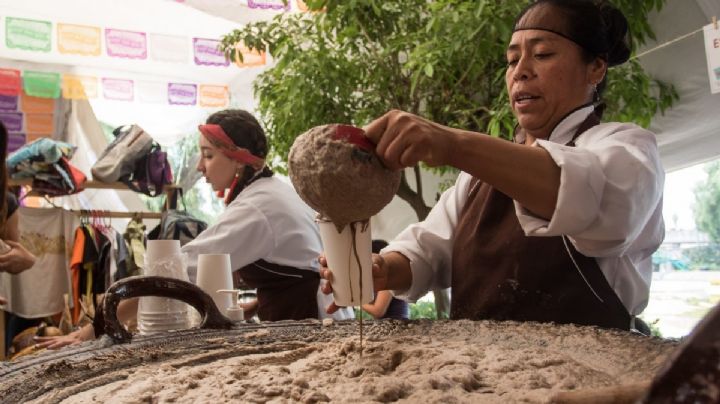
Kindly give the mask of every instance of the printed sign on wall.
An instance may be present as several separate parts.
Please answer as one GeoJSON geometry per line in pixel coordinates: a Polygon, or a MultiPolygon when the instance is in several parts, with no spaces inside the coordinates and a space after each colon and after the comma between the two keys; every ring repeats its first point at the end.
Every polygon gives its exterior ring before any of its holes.
{"type": "Polygon", "coordinates": [[[21,110],[26,113],[37,113],[50,114],[54,113],[55,107],[55,99],[49,98],[43,98],[31,96],[23,93],[20,98],[20,102],[21,110]]]}
{"type": "Polygon", "coordinates": [[[22,86],[21,73],[19,70],[11,69],[0,69],[0,94],[9,95],[19,95],[21,91],[22,86]]]}
{"type": "Polygon", "coordinates": [[[97,78],[90,76],[83,76],[63,74],[62,89],[63,98],[70,99],[80,99],[97,98],[98,90],[97,78]]]}
{"type": "Polygon", "coordinates": [[[10,17],[6,17],[6,47],[34,51],[51,52],[51,42],[52,24],[48,21],[26,19],[10,17]]]}
{"type": "Polygon", "coordinates": [[[111,100],[128,101],[132,101],[134,98],[134,90],[133,81],[125,79],[103,78],[102,80],[103,94],[104,98],[111,100]]]}
{"type": "Polygon", "coordinates": [[[29,135],[34,135],[51,136],[54,131],[54,114],[25,114],[25,123],[26,133],[29,135]]]}
{"type": "Polygon", "coordinates": [[[195,105],[197,96],[197,87],[195,84],[183,83],[168,83],[168,102],[172,105],[195,105]]]}
{"type": "Polygon", "coordinates": [[[29,71],[23,71],[23,88],[25,93],[32,96],[47,98],[58,98],[61,92],[60,79],[60,74],[56,73],[29,71]]]}
{"type": "Polygon", "coordinates": [[[252,51],[247,47],[241,44],[237,44],[235,48],[235,54],[236,52],[235,60],[235,64],[239,67],[250,67],[261,66],[265,65],[266,61],[266,57],[265,52],[259,52],[255,50],[252,51]],[[242,63],[240,59],[237,55],[242,55],[242,63]]]}
{"type": "Polygon", "coordinates": [[[90,56],[99,56],[101,53],[101,29],[98,27],[59,23],[57,25],[57,34],[58,52],[65,54],[76,54],[90,56]]]}
{"type": "Polygon", "coordinates": [[[7,111],[17,111],[18,107],[18,96],[12,95],[4,95],[0,94],[0,110],[7,111]]]}
{"type": "Polygon", "coordinates": [[[290,1],[284,0],[248,0],[248,7],[251,8],[270,9],[279,10],[283,9],[288,12],[290,8],[290,1]]]}
{"type": "Polygon", "coordinates": [[[203,107],[223,107],[227,106],[229,97],[228,92],[228,87],[223,85],[199,85],[199,105],[203,107]]]}
{"type": "Polygon", "coordinates": [[[11,153],[19,149],[26,144],[26,135],[23,133],[15,133],[12,132],[8,134],[7,153],[11,153]]]}
{"type": "Polygon", "coordinates": [[[199,38],[193,38],[193,42],[194,60],[195,64],[200,65],[228,66],[229,62],[222,51],[219,49],[220,41],[211,39],[199,38]]]}
{"type": "Polygon", "coordinates": [[[0,112],[0,119],[6,128],[8,132],[18,132],[22,131],[23,127],[23,114],[19,112],[0,112]]]}
{"type": "Polygon", "coordinates": [[[708,67],[708,71],[710,82],[711,94],[720,93],[720,28],[715,28],[712,23],[704,27],[704,33],[706,54],[708,67]]]}
{"type": "Polygon", "coordinates": [[[156,61],[174,63],[188,63],[189,47],[189,39],[186,37],[170,35],[154,34],[150,33],[149,36],[149,48],[150,58],[156,61]]]}
{"type": "Polygon", "coordinates": [[[137,98],[140,102],[151,103],[168,103],[168,87],[167,83],[148,81],[138,81],[136,84],[137,98]]]}
{"type": "Polygon", "coordinates": [[[120,57],[138,59],[147,59],[147,43],[146,34],[142,32],[129,31],[116,29],[109,29],[108,27],[105,31],[107,54],[112,57],[120,57]]]}

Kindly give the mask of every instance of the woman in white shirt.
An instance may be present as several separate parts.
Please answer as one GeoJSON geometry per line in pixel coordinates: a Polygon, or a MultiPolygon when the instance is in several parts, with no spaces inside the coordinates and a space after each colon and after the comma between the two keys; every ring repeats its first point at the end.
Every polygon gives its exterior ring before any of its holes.
{"type": "MultiPolygon", "coordinates": [[[[507,53],[506,83],[511,105],[518,122],[514,142],[440,125],[402,111],[392,111],[365,127],[367,135],[377,143],[376,151],[389,168],[400,169],[422,161],[432,166],[451,165],[463,171],[454,186],[444,193],[425,221],[409,226],[375,259],[374,276],[376,290],[390,289],[398,296],[413,302],[431,289],[452,287],[451,318],[533,321],[586,324],[623,329],[632,329],[635,317],[647,305],[651,275],[651,255],[663,240],[662,193],[664,178],[654,134],[634,124],[598,122],[602,114],[600,99],[608,67],[626,62],[630,53],[626,21],[621,12],[607,4],[597,5],[593,1],[540,0],[530,5],[517,19],[507,53]]],[[[331,278],[330,270],[323,269],[322,277],[331,278]]]]}
{"type": "MultiPolygon", "coordinates": [[[[231,257],[231,264],[245,284],[257,290],[257,300],[244,304],[246,316],[251,316],[257,313],[260,319],[269,321],[294,319],[317,318],[325,314],[318,306],[318,298],[324,303],[324,295],[319,292],[318,257],[322,248],[314,213],[299,197],[291,186],[277,178],[265,164],[268,149],[265,134],[257,120],[248,112],[241,110],[224,110],[210,116],[205,125],[200,125],[200,145],[201,157],[197,167],[216,192],[224,194],[227,189],[226,209],[218,218],[217,222],[204,231],[195,239],[182,247],[182,251],[188,254],[190,279],[194,281],[198,253],[228,253],[231,257]]],[[[346,312],[337,319],[353,317],[346,312]]]]}

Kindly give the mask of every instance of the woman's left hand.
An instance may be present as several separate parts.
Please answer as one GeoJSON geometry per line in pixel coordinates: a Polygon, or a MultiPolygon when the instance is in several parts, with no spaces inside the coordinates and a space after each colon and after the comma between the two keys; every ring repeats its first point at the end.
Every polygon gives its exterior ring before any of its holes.
{"type": "Polygon", "coordinates": [[[392,110],[364,127],[365,133],[376,145],[376,153],[387,167],[391,169],[399,169],[414,166],[421,160],[430,166],[448,165],[456,137],[453,129],[438,124],[413,114],[397,110],[392,110]]]}
{"type": "Polygon", "coordinates": [[[5,242],[11,247],[10,251],[0,256],[0,272],[7,272],[13,274],[17,274],[26,270],[32,267],[37,258],[18,242],[7,240],[5,242]]]}

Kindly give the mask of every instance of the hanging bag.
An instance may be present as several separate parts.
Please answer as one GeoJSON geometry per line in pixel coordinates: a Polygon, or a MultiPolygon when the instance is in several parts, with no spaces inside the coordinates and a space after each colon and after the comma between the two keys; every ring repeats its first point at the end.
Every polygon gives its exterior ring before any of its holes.
{"type": "Polygon", "coordinates": [[[167,157],[167,153],[161,150],[161,146],[153,141],[150,151],[136,161],[134,171],[126,176],[120,178],[120,181],[124,183],[131,189],[152,197],[162,194],[165,186],[171,184],[173,180],[172,170],[167,157]]]}
{"type": "MultiPolygon", "coordinates": [[[[178,191],[183,202],[183,209],[169,209],[163,212],[160,224],[149,233],[147,238],[153,240],[179,240],[181,245],[184,245],[195,238],[209,226],[202,220],[196,218],[186,211],[186,205],[184,199],[183,189],[179,187],[178,191]]],[[[174,199],[178,196],[173,195],[174,199]]],[[[170,204],[171,207],[176,204],[170,204]]]]}
{"type": "Polygon", "coordinates": [[[115,139],[106,148],[92,167],[91,171],[94,179],[104,182],[115,182],[133,173],[137,161],[147,155],[151,151],[153,144],[153,138],[137,125],[130,125],[116,128],[113,132],[115,139]]]}

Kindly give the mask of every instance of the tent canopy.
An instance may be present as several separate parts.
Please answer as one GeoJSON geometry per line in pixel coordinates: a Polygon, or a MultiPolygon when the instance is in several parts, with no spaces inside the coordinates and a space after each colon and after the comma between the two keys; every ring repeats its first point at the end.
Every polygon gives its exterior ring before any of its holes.
{"type": "MultiPolygon", "coordinates": [[[[656,133],[663,163],[668,172],[716,158],[720,155],[720,95],[710,93],[702,32],[658,49],[654,48],[708,24],[713,16],[720,16],[720,3],[716,0],[668,0],[663,10],[649,17],[657,37],[638,52],[655,49],[640,58],[640,63],[655,77],[675,85],[681,98],[672,108],[654,118],[650,129],[656,133]]],[[[3,17],[7,16],[138,31],[165,35],[216,39],[249,21],[266,20],[283,11],[276,8],[250,8],[244,0],[126,0],[121,2],[109,0],[36,0],[21,2],[14,0],[0,0],[3,17]]],[[[33,52],[7,48],[4,17],[0,34],[0,67],[66,73],[123,77],[138,81],[209,83],[227,85],[231,94],[230,105],[254,111],[256,102],[252,94],[252,82],[267,66],[243,68],[233,66],[199,66],[190,60],[182,64],[108,57],[104,54],[97,57],[61,54],[54,49],[50,52],[33,52]]],[[[93,127],[88,116],[94,114],[99,120],[115,125],[138,123],[163,144],[169,144],[189,133],[211,112],[212,108],[131,102],[108,101],[99,97],[90,101],[91,109],[78,101],[71,119],[82,120],[82,124],[70,122],[74,136],[98,136],[98,127],[93,127]]],[[[400,229],[417,219],[404,202],[395,199],[374,224],[374,233],[383,238],[391,238],[400,229]]],[[[440,179],[425,173],[425,201],[433,202],[440,179]]],[[[298,11],[298,1],[290,0],[290,12],[298,11]]],[[[278,0],[262,0],[254,3],[281,4],[278,0]]],[[[94,150],[87,160],[90,165],[98,150],[94,150]]],[[[88,172],[90,167],[79,167],[88,172]]]]}

